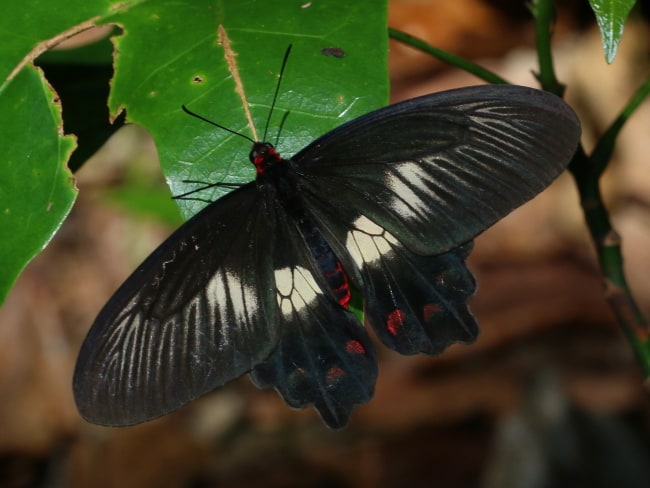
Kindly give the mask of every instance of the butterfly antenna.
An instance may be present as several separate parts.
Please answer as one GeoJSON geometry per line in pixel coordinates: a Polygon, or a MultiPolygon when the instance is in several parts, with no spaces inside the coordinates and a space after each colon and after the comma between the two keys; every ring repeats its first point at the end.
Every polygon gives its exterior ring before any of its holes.
{"type": "Polygon", "coordinates": [[[276,148],[278,145],[279,139],[285,122],[290,112],[291,111],[286,111],[283,116],[279,127],[278,132],[276,137],[275,146],[276,148]]]}
{"type": "Polygon", "coordinates": [[[256,142],[250,137],[210,120],[190,110],[184,105],[182,105],[182,110],[191,116],[208,123],[232,134],[236,135],[245,139],[252,143],[256,142]]]}
{"type": "Polygon", "coordinates": [[[278,83],[277,83],[274,95],[265,126],[264,133],[262,141],[266,141],[268,129],[273,111],[275,106],[284,72],[290,52],[291,52],[292,46],[293,45],[289,44],[285,53],[282,63],[279,75],[278,83]]]}
{"type": "Polygon", "coordinates": [[[183,180],[183,183],[201,184],[202,186],[178,195],[173,195],[172,198],[174,200],[191,200],[204,201],[212,204],[212,200],[210,200],[199,198],[186,198],[189,196],[196,193],[209,189],[217,187],[231,188],[235,189],[240,187],[244,185],[240,183],[227,183],[221,182],[206,184],[202,181],[198,180],[187,180],[183,180]]]}

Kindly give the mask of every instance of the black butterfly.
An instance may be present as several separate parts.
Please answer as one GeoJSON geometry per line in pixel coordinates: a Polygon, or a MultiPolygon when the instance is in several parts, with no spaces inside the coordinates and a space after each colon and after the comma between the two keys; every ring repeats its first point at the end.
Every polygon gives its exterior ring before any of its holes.
{"type": "Polygon", "coordinates": [[[290,407],[315,406],[328,427],[344,427],[354,407],[371,399],[377,374],[377,359],[367,331],[348,308],[351,284],[363,293],[365,319],[386,346],[403,354],[438,354],[452,343],[474,341],[479,329],[466,304],[476,285],[465,263],[473,237],[548,186],[566,167],[577,145],[581,128],[575,114],[561,99],[542,91],[516,86],[479,86],[432,94],[380,109],[347,123],[321,137],[287,160],[280,157],[270,143],[254,142],[250,156],[257,172],[256,179],[214,202],[184,224],[140,265],[100,312],[81,349],[74,376],[74,393],[80,413],[91,422],[107,425],[129,425],[159,417],[245,373],[261,388],[276,388],[290,407]]]}

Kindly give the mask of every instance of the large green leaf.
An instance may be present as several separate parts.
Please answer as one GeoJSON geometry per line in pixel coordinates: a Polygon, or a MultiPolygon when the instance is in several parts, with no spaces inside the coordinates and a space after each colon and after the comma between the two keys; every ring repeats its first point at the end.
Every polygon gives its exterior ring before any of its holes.
{"type": "MultiPolygon", "coordinates": [[[[218,25],[229,35],[256,126],[263,131],[282,56],[289,42],[294,45],[268,138],[275,140],[279,120],[285,111],[290,111],[279,146],[285,157],[334,126],[386,103],[388,90],[386,64],[386,2],[373,0],[343,1],[194,0],[183,2],[176,0],[66,1],[64,9],[59,1],[45,0],[38,2],[12,2],[3,8],[0,24],[3,40],[0,44],[0,68],[4,74],[0,90],[0,109],[5,125],[0,136],[0,170],[4,178],[0,191],[0,304],[25,264],[44,247],[61,224],[73,204],[76,193],[72,177],[65,166],[73,146],[73,139],[62,135],[62,121],[55,95],[32,63],[38,54],[68,33],[82,30],[92,24],[118,23],[124,34],[116,39],[116,64],[109,104],[114,115],[125,108],[128,120],[145,126],[155,138],[166,176],[176,194],[187,190],[184,179],[238,182],[251,180],[254,176],[247,160],[249,143],[184,114],[179,107],[183,104],[221,124],[250,135],[221,47],[217,42],[218,25]]],[[[186,218],[198,210],[197,202],[180,202],[186,218]]]]}
{"type": "Polygon", "coordinates": [[[4,300],[9,288],[28,261],[44,247],[69,211],[76,194],[71,173],[65,168],[65,162],[74,148],[74,138],[60,136],[58,132],[61,126],[60,111],[53,94],[35,67],[29,65],[4,85],[0,99],[0,112],[5,122],[0,133],[2,183],[0,189],[0,303],[4,300]]]}
{"type": "MultiPolygon", "coordinates": [[[[189,116],[180,110],[183,105],[223,125],[252,137],[251,130],[247,126],[242,103],[224,57],[224,49],[217,42],[217,30],[220,25],[231,41],[244,88],[258,132],[262,136],[283,55],[289,43],[293,46],[268,137],[274,141],[283,112],[290,111],[278,149],[287,157],[319,135],[348,120],[385,104],[388,96],[387,67],[386,4],[375,0],[312,2],[285,0],[271,2],[254,0],[224,1],[196,0],[189,7],[175,2],[145,2],[110,19],[125,28],[125,35],[116,39],[118,53],[110,105],[114,113],[123,108],[127,110],[127,120],[145,126],[154,137],[165,173],[175,194],[191,190],[182,180],[249,182],[255,175],[248,159],[250,143],[189,116]],[[331,47],[342,49],[343,57],[326,55],[331,47]]],[[[202,204],[188,200],[179,202],[186,218],[195,213],[202,204]]],[[[213,195],[201,195],[213,199],[224,189],[220,187],[213,195]]]]}
{"type": "Polygon", "coordinates": [[[80,168],[106,141],[124,122],[121,118],[116,121],[110,122],[107,102],[113,70],[113,46],[108,31],[107,36],[89,44],[82,44],[72,48],[49,50],[37,58],[35,62],[44,72],[45,77],[59,96],[64,112],[64,130],[77,136],[78,145],[68,162],[68,167],[74,172],[80,168]]]}
{"type": "Polygon", "coordinates": [[[60,107],[55,94],[32,63],[36,56],[44,50],[66,31],[83,29],[80,25],[87,24],[92,17],[106,15],[117,1],[97,1],[69,0],[62,9],[61,2],[50,0],[33,2],[9,2],[3,6],[0,18],[0,30],[2,37],[0,44],[0,115],[4,123],[0,135],[0,172],[2,179],[0,186],[0,305],[3,301],[11,286],[26,264],[44,248],[59,227],[71,208],[76,196],[73,178],[65,165],[74,147],[74,138],[63,135],[60,107]]]}
{"type": "Polygon", "coordinates": [[[624,24],[631,9],[635,5],[635,0],[588,0],[596,16],[600,30],[606,59],[608,63],[613,62],[623,33],[624,24]]]}

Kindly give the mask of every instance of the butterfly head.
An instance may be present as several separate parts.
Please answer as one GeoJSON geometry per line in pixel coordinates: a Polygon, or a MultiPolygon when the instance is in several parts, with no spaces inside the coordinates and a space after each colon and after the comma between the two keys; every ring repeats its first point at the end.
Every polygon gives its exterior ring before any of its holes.
{"type": "Polygon", "coordinates": [[[273,145],[267,142],[255,142],[248,157],[255,167],[258,176],[263,174],[271,167],[278,163],[283,161],[280,155],[276,151],[273,145]]]}

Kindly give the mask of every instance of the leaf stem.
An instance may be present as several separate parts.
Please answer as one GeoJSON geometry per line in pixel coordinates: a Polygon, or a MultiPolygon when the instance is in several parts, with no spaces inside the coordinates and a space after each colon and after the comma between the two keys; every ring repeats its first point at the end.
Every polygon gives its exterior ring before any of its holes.
{"type": "Polygon", "coordinates": [[[646,379],[646,383],[650,388],[650,329],[632,296],[624,274],[620,237],[613,228],[600,191],[599,181],[613,151],[616,137],[624,123],[639,104],[641,99],[650,93],[650,80],[639,89],[619,116],[602,137],[592,154],[588,156],[581,145],[569,166],[569,170],[574,177],[578,189],[586,223],[597,251],[598,259],[605,286],[605,296],[634,351],[646,379]]]}
{"type": "Polygon", "coordinates": [[[603,172],[614,150],[616,138],[625,123],[639,106],[650,94],[650,78],[648,78],[636,91],[619,115],[599,140],[590,157],[592,163],[596,168],[599,173],[603,172]]]}
{"type": "Polygon", "coordinates": [[[478,65],[439,48],[433,46],[418,38],[393,28],[389,27],[388,31],[391,38],[431,55],[442,61],[464,70],[491,84],[508,84],[508,81],[502,78],[496,74],[478,65]]]}
{"type": "Polygon", "coordinates": [[[558,82],[555,72],[553,62],[551,41],[552,35],[552,27],[555,14],[554,9],[553,0],[532,0],[529,6],[529,8],[535,20],[535,26],[536,46],[538,55],[539,71],[537,75],[538,80],[542,88],[561,97],[564,91],[564,86],[558,82]]]}
{"type": "MultiPolygon", "coordinates": [[[[623,259],[620,242],[620,237],[613,228],[600,191],[600,178],[610,159],[614,149],[616,139],[622,127],[634,111],[650,92],[650,79],[640,87],[614,122],[600,139],[591,155],[587,156],[581,144],[569,166],[569,170],[575,178],[586,223],[597,251],[598,259],[605,286],[605,297],[613,311],[618,322],[628,339],[646,378],[646,383],[650,382],[650,330],[630,292],[623,269],[623,259]]],[[[538,78],[543,89],[562,96],[565,87],[558,82],[554,70],[551,45],[552,25],[554,14],[553,0],[532,0],[530,8],[535,20],[537,49],[540,69],[538,78]]]]}

